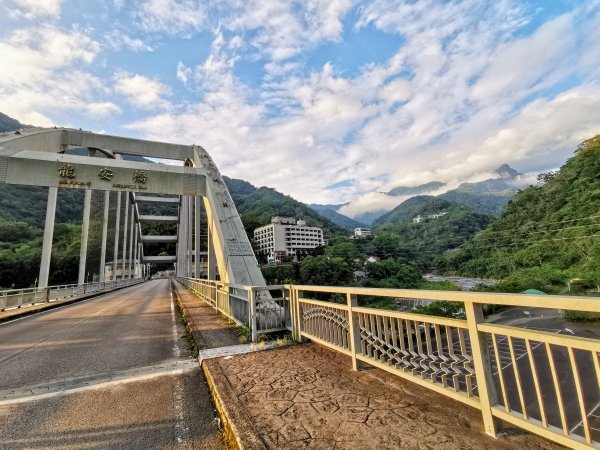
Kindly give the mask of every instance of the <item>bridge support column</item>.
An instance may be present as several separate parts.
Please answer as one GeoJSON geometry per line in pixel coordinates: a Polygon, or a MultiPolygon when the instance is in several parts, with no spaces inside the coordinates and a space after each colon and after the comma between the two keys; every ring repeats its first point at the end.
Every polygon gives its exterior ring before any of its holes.
{"type": "Polygon", "coordinates": [[[100,266],[100,272],[99,281],[104,283],[105,279],[106,250],[107,242],[108,219],[110,196],[110,191],[105,191],[104,200],[103,222],[102,231],[101,251],[100,266]]]}
{"type": "Polygon", "coordinates": [[[134,246],[133,265],[133,269],[130,269],[130,278],[136,278],[137,268],[137,263],[139,255],[138,236],[138,226],[136,223],[134,226],[135,230],[134,235],[134,246]]]}
{"type": "Polygon", "coordinates": [[[188,226],[187,240],[188,252],[187,258],[188,274],[189,278],[194,276],[193,261],[194,248],[193,243],[194,217],[194,196],[188,196],[188,216],[187,220],[188,226]]]}
{"type": "Polygon", "coordinates": [[[182,266],[182,273],[184,277],[189,277],[188,264],[188,239],[189,223],[188,216],[189,204],[187,196],[182,196],[182,215],[181,219],[182,225],[182,234],[181,238],[182,244],[182,258],[181,262],[182,266]]]}
{"type": "Polygon", "coordinates": [[[57,187],[48,187],[48,195],[46,216],[44,229],[42,253],[38,282],[38,287],[43,288],[48,286],[49,271],[50,265],[55,217],[57,198],[57,187]]]}
{"type": "Polygon", "coordinates": [[[78,285],[83,285],[86,281],[86,263],[88,242],[91,200],[92,191],[89,189],[85,189],[83,218],[82,231],[80,254],[78,285]]]}
{"type": "Polygon", "coordinates": [[[125,197],[124,220],[124,226],[122,246],[123,247],[122,254],[122,274],[121,279],[125,279],[126,270],[127,250],[128,225],[129,201],[129,192],[125,192],[125,197]]]}
{"type": "Polygon", "coordinates": [[[134,231],[135,219],[134,214],[135,210],[135,206],[132,201],[131,210],[130,229],[129,244],[128,279],[131,279],[133,258],[133,245],[135,230],[134,231]]]}
{"type": "Polygon", "coordinates": [[[121,193],[119,190],[117,193],[116,220],[115,227],[114,248],[113,259],[113,280],[117,280],[118,258],[119,239],[120,229],[120,221],[121,199],[121,193]]]}
{"type": "Polygon", "coordinates": [[[200,278],[200,252],[201,242],[200,238],[201,216],[201,200],[199,196],[194,197],[195,208],[195,213],[194,217],[195,221],[195,227],[194,234],[195,238],[194,249],[194,278],[200,278]]]}

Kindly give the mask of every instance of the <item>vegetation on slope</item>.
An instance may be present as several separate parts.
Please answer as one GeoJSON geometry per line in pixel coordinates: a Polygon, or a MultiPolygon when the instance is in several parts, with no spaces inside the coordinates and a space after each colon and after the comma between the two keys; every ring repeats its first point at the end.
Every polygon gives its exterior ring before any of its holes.
{"type": "Polygon", "coordinates": [[[254,228],[270,223],[272,217],[277,216],[293,217],[305,220],[309,226],[315,226],[322,227],[327,235],[347,233],[344,229],[316,212],[306,205],[271,188],[265,187],[256,188],[246,181],[223,177],[247,232],[252,235],[254,228]]]}
{"type": "Polygon", "coordinates": [[[464,275],[503,279],[498,288],[507,291],[520,291],[532,287],[549,293],[566,292],[584,292],[588,290],[600,290],[600,135],[580,145],[574,156],[565,163],[557,173],[540,174],[539,184],[523,190],[508,203],[506,211],[486,229],[479,233],[457,251],[440,257],[434,264],[440,271],[453,272],[464,275]]]}

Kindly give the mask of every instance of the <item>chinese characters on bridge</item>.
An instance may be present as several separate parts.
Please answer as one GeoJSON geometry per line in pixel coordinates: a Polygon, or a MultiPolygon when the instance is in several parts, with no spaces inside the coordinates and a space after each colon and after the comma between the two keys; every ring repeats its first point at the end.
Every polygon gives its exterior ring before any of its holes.
{"type": "MultiPolygon", "coordinates": [[[[59,187],[78,188],[91,186],[91,181],[79,181],[75,180],[76,176],[76,168],[71,164],[65,163],[58,167],[59,179],[59,187]]],[[[149,178],[147,174],[144,170],[135,170],[132,176],[132,184],[114,183],[112,187],[117,188],[142,190],[147,189],[146,184],[149,178]]],[[[100,169],[97,175],[100,180],[108,181],[110,182],[115,174],[113,170],[105,167],[105,168],[100,169]]]]}

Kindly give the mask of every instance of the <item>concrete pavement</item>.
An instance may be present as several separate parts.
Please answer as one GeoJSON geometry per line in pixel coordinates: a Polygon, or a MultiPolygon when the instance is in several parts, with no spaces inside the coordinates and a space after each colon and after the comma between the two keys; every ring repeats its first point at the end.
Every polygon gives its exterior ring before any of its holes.
{"type": "Polygon", "coordinates": [[[2,425],[0,436],[0,449],[49,448],[132,448],[223,448],[209,393],[196,362],[191,358],[184,337],[185,331],[171,300],[169,280],[157,280],[85,301],[68,307],[43,313],[0,325],[0,421],[2,425]]]}

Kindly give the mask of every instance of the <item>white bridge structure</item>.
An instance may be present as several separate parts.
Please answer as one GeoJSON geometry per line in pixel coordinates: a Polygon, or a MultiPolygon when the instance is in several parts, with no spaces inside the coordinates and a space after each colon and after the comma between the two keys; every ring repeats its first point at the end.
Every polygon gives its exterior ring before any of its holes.
{"type": "Polygon", "coordinates": [[[207,264],[206,278],[235,284],[261,286],[265,284],[249,241],[229,192],[215,164],[205,149],[197,145],[181,145],[112,136],[65,128],[31,128],[0,134],[0,183],[49,187],[38,288],[44,288],[48,286],[58,188],[85,189],[78,284],[83,285],[86,281],[86,263],[88,248],[92,191],[104,191],[104,203],[100,265],[100,282],[105,282],[104,270],[107,254],[108,215],[111,190],[117,192],[117,201],[112,276],[117,277],[117,264],[122,264],[121,271],[122,277],[130,279],[136,276],[135,264],[139,261],[144,268],[149,263],[174,263],[178,277],[200,277],[200,258],[206,254],[207,264]],[[177,204],[178,215],[141,215],[138,208],[139,201],[177,204]],[[177,234],[170,236],[142,235],[141,222],[177,222],[177,234]],[[144,243],[176,242],[176,255],[149,255],[144,250],[144,243]],[[204,209],[207,220],[207,252],[201,252],[201,214],[204,209]],[[146,161],[138,157],[180,161],[180,166],[146,161]],[[64,152],[73,148],[85,148],[88,155],[73,155],[64,152]],[[128,156],[134,156],[143,161],[123,159],[128,156]],[[122,208],[126,217],[119,217],[122,208]],[[123,257],[119,260],[119,248],[123,257]]]}

